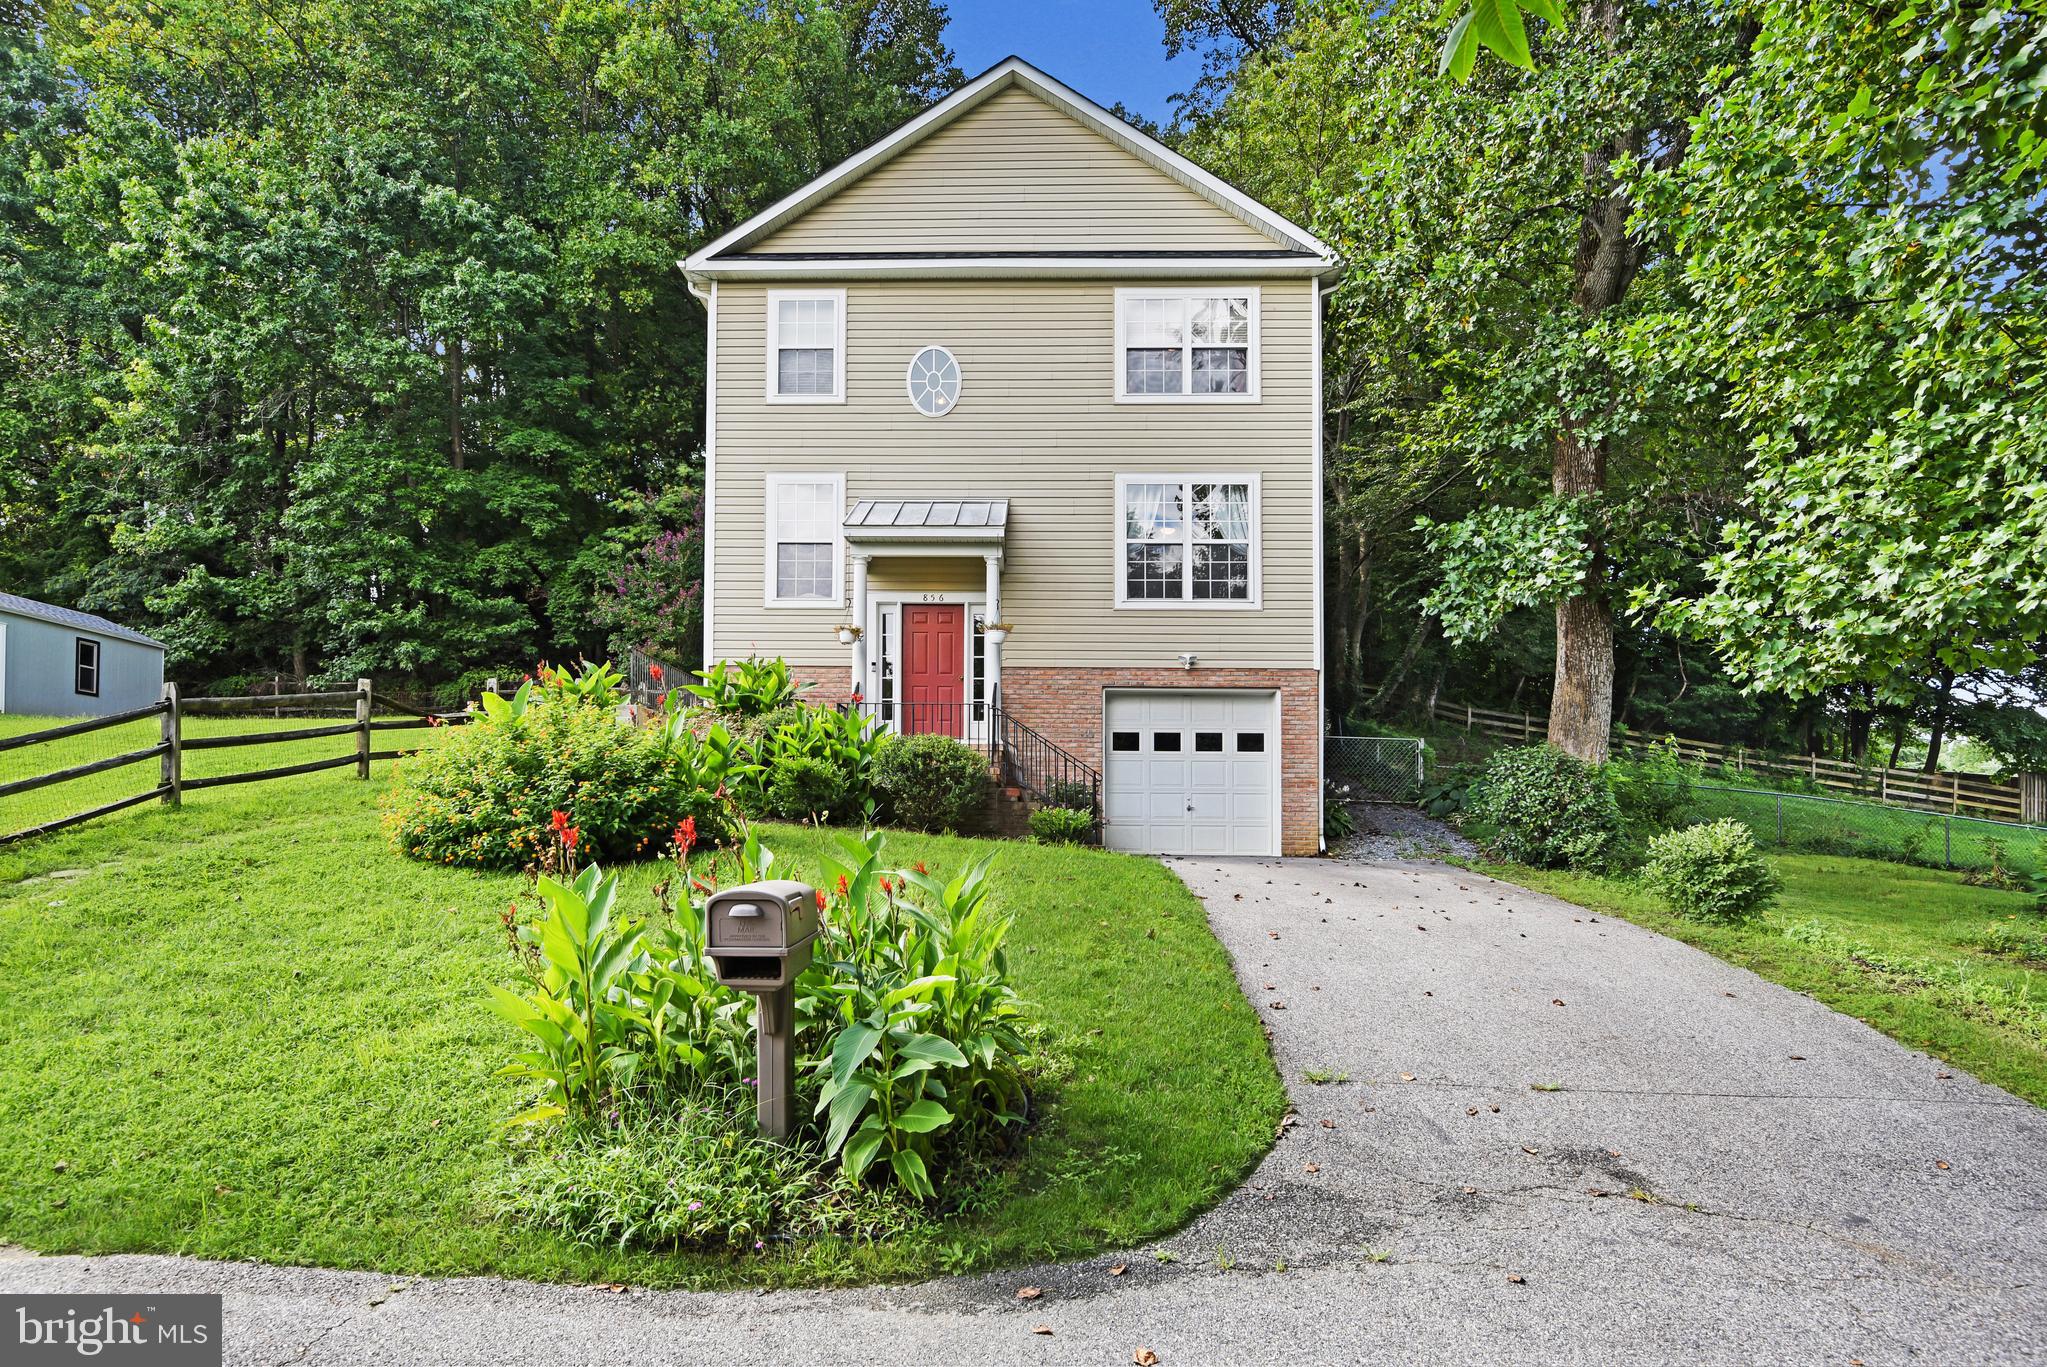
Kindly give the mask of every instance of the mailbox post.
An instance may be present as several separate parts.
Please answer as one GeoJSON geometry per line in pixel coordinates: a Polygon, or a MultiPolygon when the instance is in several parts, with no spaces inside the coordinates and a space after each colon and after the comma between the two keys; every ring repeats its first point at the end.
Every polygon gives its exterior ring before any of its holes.
{"type": "Polygon", "coordinates": [[[759,1130],[764,1137],[786,1140],[794,1126],[794,1034],[793,983],[810,963],[819,922],[814,888],[791,880],[774,880],[717,891],[707,905],[707,947],[718,982],[756,995],[756,1111],[759,1130]]]}

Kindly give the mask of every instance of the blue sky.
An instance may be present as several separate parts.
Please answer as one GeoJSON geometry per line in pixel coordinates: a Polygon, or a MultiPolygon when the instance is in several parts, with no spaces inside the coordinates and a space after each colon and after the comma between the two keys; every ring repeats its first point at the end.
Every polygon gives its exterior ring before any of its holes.
{"type": "Polygon", "coordinates": [[[1168,63],[1162,41],[1163,24],[1148,0],[947,0],[951,21],[946,32],[962,71],[971,77],[1011,53],[1022,57],[1104,106],[1120,101],[1140,114],[1164,122],[1170,118],[1169,96],[1191,86],[1201,71],[1198,57],[1190,53],[1168,63]]]}

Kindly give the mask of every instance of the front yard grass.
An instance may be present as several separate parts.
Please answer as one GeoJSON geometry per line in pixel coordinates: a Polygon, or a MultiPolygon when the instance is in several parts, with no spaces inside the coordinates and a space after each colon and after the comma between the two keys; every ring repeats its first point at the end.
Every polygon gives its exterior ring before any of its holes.
{"type": "Polygon", "coordinates": [[[1488,868],[1494,875],[1678,939],[1800,992],[2039,1105],[2047,1105],[2047,949],[2047,918],[2034,913],[2032,895],[1967,886],[1959,874],[1836,856],[1785,854],[1771,857],[1786,885],[1781,899],[1747,928],[1704,925],[1679,918],[1648,892],[1625,880],[1516,867],[1488,868]],[[1986,953],[1986,934],[2033,946],[2015,955],[1986,953]]]}
{"type": "MultiPolygon", "coordinates": [[[[1125,1246],[1174,1229],[1234,1186],[1272,1143],[1285,1098],[1260,1029],[1196,900],[1154,862],[1091,850],[891,834],[891,862],[928,861],[935,873],[995,850],[998,901],[1019,917],[1010,941],[1016,983],[1053,1035],[1063,1063],[1021,1158],[927,1232],[882,1245],[811,1244],[751,1258],[591,1249],[492,1220],[481,1194],[502,1163],[499,1130],[521,1091],[493,1074],[517,1041],[486,1003],[486,987],[515,980],[497,917],[525,882],[420,865],[393,854],[377,823],[372,785],[326,774],[223,790],[181,812],[152,809],[9,849],[0,870],[0,962],[8,1003],[0,1022],[0,1239],[51,1252],[153,1251],[425,1274],[495,1273],[536,1279],[703,1286],[905,1278],[1125,1246]]],[[[793,827],[764,827],[781,871],[812,875],[831,835],[793,827]]],[[[658,866],[627,869],[622,905],[643,905],[658,866]]]]}

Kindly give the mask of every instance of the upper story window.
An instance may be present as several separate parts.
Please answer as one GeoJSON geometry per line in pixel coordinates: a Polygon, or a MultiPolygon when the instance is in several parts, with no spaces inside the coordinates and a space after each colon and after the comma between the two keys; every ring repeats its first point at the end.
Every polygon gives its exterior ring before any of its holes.
{"type": "Polygon", "coordinates": [[[1259,292],[1253,288],[1180,289],[1125,288],[1116,291],[1117,400],[1135,402],[1188,401],[1257,402],[1259,395],[1259,292]]]}
{"type": "Polygon", "coordinates": [[[844,289],[811,291],[769,290],[767,305],[767,397],[770,402],[803,403],[835,403],[845,401],[845,293],[844,289]]]}
{"type": "Polygon", "coordinates": [[[1123,475],[1117,480],[1118,566],[1117,606],[1257,606],[1260,599],[1259,485],[1255,476],[1205,476],[1123,475]]]}
{"type": "Polygon", "coordinates": [[[842,602],[841,570],[845,559],[842,548],[844,502],[842,474],[769,474],[766,489],[767,563],[767,604],[772,605],[825,606],[842,602]]]}
{"type": "Polygon", "coordinates": [[[74,673],[74,689],[77,694],[97,697],[100,692],[100,642],[87,638],[75,638],[74,673]]]}

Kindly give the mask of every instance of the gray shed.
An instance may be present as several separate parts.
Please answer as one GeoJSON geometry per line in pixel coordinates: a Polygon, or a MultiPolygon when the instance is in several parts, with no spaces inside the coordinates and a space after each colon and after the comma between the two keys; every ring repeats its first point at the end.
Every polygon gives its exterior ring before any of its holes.
{"type": "Polygon", "coordinates": [[[151,638],[98,616],[0,591],[0,713],[62,717],[105,715],[150,705],[162,696],[165,646],[151,638]]]}

